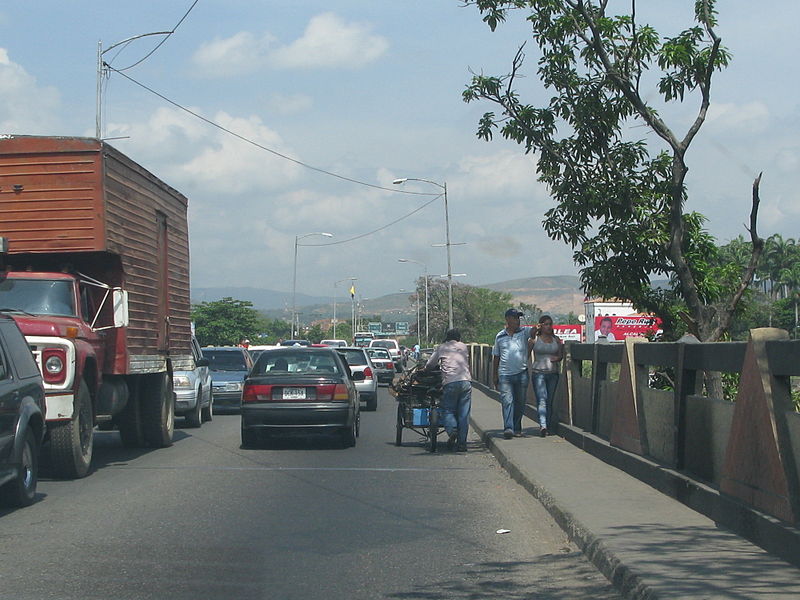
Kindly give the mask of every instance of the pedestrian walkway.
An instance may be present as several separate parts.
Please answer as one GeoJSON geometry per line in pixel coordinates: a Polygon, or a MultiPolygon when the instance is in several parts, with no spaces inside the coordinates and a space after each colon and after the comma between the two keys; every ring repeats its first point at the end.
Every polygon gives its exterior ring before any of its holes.
{"type": "Polygon", "coordinates": [[[649,599],[759,599],[800,598],[800,570],[773,556],[746,540],[716,526],[713,521],[619,470],[597,459],[556,435],[540,439],[538,425],[526,418],[523,422],[526,437],[503,440],[500,404],[477,387],[473,389],[471,422],[475,430],[511,475],[540,500],[560,525],[592,561],[621,591],[626,598],[649,599]]]}

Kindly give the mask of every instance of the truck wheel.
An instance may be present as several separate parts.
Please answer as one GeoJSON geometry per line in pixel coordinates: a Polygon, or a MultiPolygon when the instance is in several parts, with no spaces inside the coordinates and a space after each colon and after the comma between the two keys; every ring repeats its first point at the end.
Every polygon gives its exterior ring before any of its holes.
{"type": "Polygon", "coordinates": [[[169,373],[164,372],[146,376],[140,398],[142,415],[142,428],[145,442],[148,446],[157,448],[171,446],[174,429],[174,397],[169,373]]]}
{"type": "Polygon", "coordinates": [[[213,392],[209,391],[209,401],[208,406],[202,409],[202,418],[203,422],[208,422],[213,420],[213,392]]]}
{"type": "Polygon", "coordinates": [[[377,392],[374,397],[369,397],[366,403],[366,410],[371,411],[376,411],[377,409],[378,398],[377,397],[377,392]]]}
{"type": "Polygon", "coordinates": [[[93,452],[93,418],[91,398],[87,384],[82,379],[74,404],[74,414],[70,421],[54,423],[50,428],[50,464],[55,476],[61,478],[82,478],[88,474],[93,452]]]}
{"type": "Polygon", "coordinates": [[[196,406],[190,412],[185,415],[185,425],[191,428],[197,428],[201,427],[202,421],[202,388],[198,388],[196,396],[196,406]]]}
{"type": "Polygon", "coordinates": [[[125,407],[115,419],[123,446],[130,448],[139,448],[144,446],[144,440],[142,424],[141,405],[142,378],[140,376],[136,378],[128,378],[129,392],[128,401],[125,407]]]}
{"type": "Polygon", "coordinates": [[[19,471],[15,479],[0,488],[0,501],[4,506],[17,507],[31,506],[35,498],[36,489],[38,478],[38,458],[36,441],[32,431],[27,429],[19,458],[16,462],[19,466],[19,471]]]}

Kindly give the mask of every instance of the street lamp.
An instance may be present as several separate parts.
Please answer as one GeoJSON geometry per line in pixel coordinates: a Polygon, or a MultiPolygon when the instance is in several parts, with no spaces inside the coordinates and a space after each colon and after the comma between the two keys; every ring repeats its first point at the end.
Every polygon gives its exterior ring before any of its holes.
{"type": "Polygon", "coordinates": [[[416,181],[425,182],[436,186],[443,190],[445,217],[446,240],[447,258],[448,286],[448,329],[453,329],[453,313],[452,290],[452,273],[451,262],[449,218],[447,190],[446,182],[442,184],[430,180],[418,178],[400,178],[394,180],[392,184],[402,184],[408,181],[416,181]]]}
{"type": "MultiPolygon", "coordinates": [[[[425,335],[426,347],[429,343],[429,322],[428,299],[428,274],[427,265],[423,262],[405,258],[399,258],[398,262],[419,264],[423,266],[425,277],[425,335]]],[[[418,323],[418,338],[419,336],[419,321],[418,323]]]]}
{"type": "Polygon", "coordinates": [[[103,62],[103,55],[116,47],[126,44],[134,40],[149,36],[158,35],[169,35],[174,32],[168,31],[162,32],[154,32],[137,35],[126,39],[114,44],[103,50],[102,47],[102,41],[98,41],[97,59],[96,90],[96,138],[101,140],[102,116],[101,112],[102,106],[102,79],[104,67],[108,66],[103,62]]]}
{"type": "MultiPolygon", "coordinates": [[[[296,291],[297,269],[298,244],[299,240],[308,237],[317,235],[327,237],[333,237],[333,234],[326,232],[314,232],[295,236],[294,253],[293,285],[292,298],[292,339],[296,339],[295,332],[295,322],[297,314],[296,311],[296,291]]],[[[298,324],[298,330],[299,328],[299,322],[298,324]]]]}
{"type": "Polygon", "coordinates": [[[336,339],[336,288],[338,284],[347,281],[355,281],[358,279],[354,277],[350,277],[334,282],[333,310],[333,338],[336,339]]]}

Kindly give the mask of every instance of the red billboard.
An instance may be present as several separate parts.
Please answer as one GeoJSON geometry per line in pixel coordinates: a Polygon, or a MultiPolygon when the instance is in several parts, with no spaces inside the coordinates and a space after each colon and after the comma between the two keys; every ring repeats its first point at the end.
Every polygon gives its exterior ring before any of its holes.
{"type": "Polygon", "coordinates": [[[594,328],[594,341],[596,341],[601,337],[605,337],[606,340],[610,342],[623,340],[627,337],[648,337],[660,330],[661,322],[659,318],[649,315],[628,315],[626,316],[599,316],[595,317],[594,328]]]}
{"type": "Polygon", "coordinates": [[[584,325],[580,324],[553,324],[553,332],[563,341],[573,341],[582,342],[584,334],[584,325]]]}

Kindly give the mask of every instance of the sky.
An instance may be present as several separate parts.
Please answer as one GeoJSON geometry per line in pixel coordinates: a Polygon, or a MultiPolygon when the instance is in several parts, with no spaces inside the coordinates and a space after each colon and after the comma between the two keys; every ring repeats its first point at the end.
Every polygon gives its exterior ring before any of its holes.
{"type": "MultiPolygon", "coordinates": [[[[102,80],[103,137],[116,147],[188,197],[192,287],[252,287],[291,292],[293,283],[295,241],[310,232],[330,232],[334,237],[302,237],[297,254],[297,293],[316,295],[348,294],[344,278],[355,277],[358,296],[367,299],[412,288],[424,268],[432,276],[447,274],[445,242],[445,213],[439,185],[447,184],[453,273],[466,274],[455,281],[478,285],[528,277],[577,274],[570,247],[548,239],[540,224],[552,202],[545,187],[536,180],[534,156],[498,137],[488,143],[475,137],[479,118],[494,107],[482,102],[464,103],[460,95],[474,73],[504,75],[518,47],[532,36],[520,13],[491,33],[477,10],[456,0],[199,0],[180,25],[150,57],[123,73],[177,104],[261,146],[340,177],[334,177],[286,160],[203,121],[114,72],[102,80]],[[392,181],[405,177],[431,180],[397,185],[392,181]],[[424,263],[399,263],[401,257],[424,263]]],[[[688,155],[689,208],[709,217],[708,229],[723,243],[747,231],[752,180],[762,170],[760,233],[798,237],[800,173],[800,83],[796,56],[800,1],[776,0],[762,5],[743,0],[720,0],[718,34],[734,56],[729,68],[715,76],[709,118],[688,155]]],[[[97,42],[105,49],[135,35],[172,30],[195,0],[94,1],[41,0],[0,4],[0,134],[95,136],[97,42]]],[[[690,26],[692,0],[650,0],[637,3],[639,14],[665,36],[690,26]]],[[[148,36],[105,52],[104,59],[118,70],[139,62],[164,36],[148,36]]],[[[543,106],[551,94],[536,80],[536,45],[530,40],[521,92],[525,101],[543,106]]],[[[694,96],[662,113],[679,134],[686,131],[699,106],[694,96]]],[[[641,128],[631,131],[657,144],[655,136],[641,128]]],[[[624,10],[630,2],[611,0],[610,7],[624,10]]]]}

